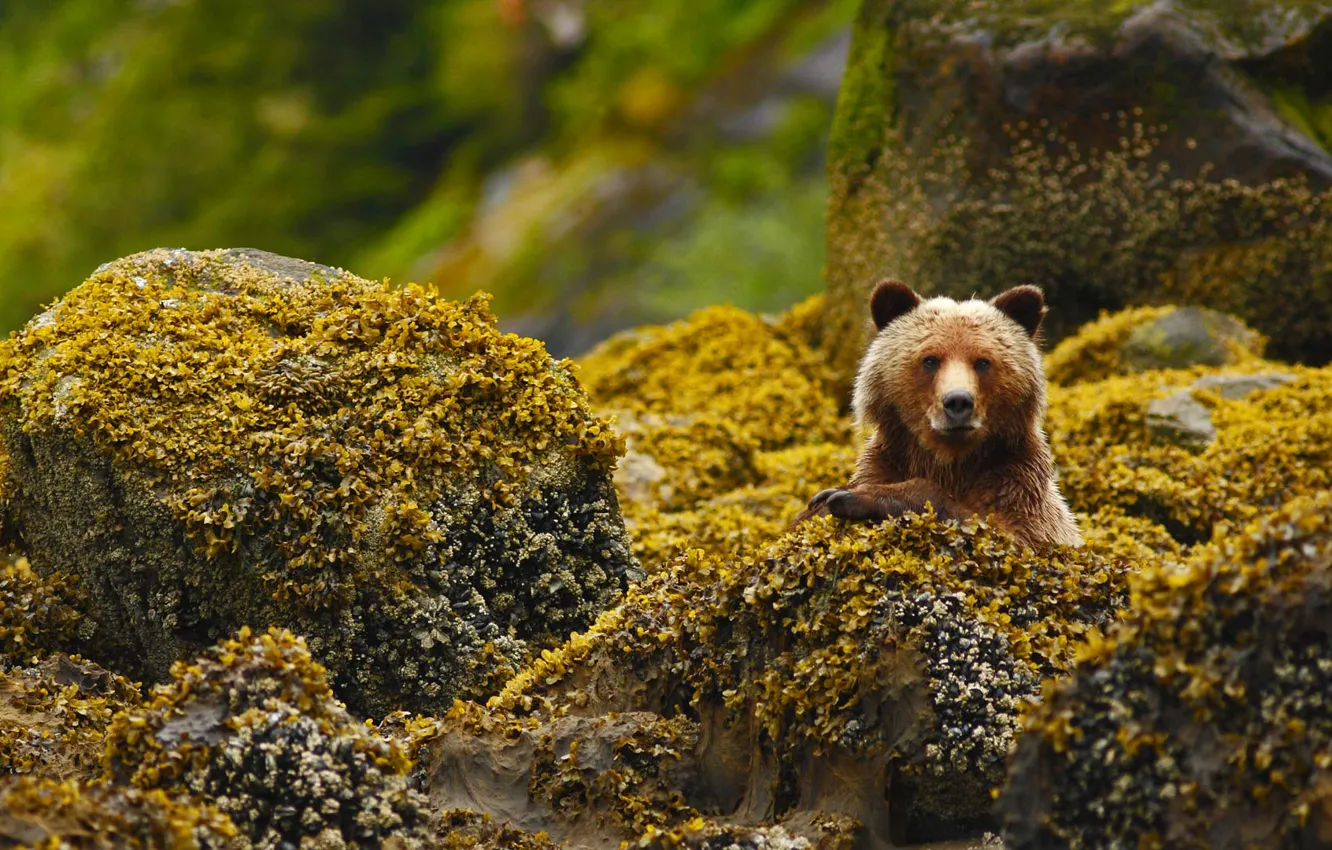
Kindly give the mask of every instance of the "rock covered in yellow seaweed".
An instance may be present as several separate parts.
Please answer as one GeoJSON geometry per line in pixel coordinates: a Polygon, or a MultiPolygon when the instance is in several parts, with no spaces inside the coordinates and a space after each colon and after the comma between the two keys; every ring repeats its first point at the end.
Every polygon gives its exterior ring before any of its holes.
{"type": "Polygon", "coordinates": [[[78,648],[82,638],[86,638],[93,623],[85,618],[82,611],[87,602],[74,582],[60,573],[42,577],[33,570],[27,558],[19,556],[6,558],[0,565],[0,662],[10,664],[25,664],[51,652],[68,651],[78,648]]]}
{"type": "Polygon", "coordinates": [[[173,797],[160,790],[148,791],[109,784],[84,784],[77,781],[17,777],[0,782],[0,841],[9,846],[79,850],[152,850],[169,847],[197,850],[230,850],[235,847],[236,830],[227,817],[214,808],[173,797]]]}
{"type": "Polygon", "coordinates": [[[426,749],[428,763],[453,765],[448,783],[468,783],[467,769],[490,777],[507,771],[525,790],[540,773],[540,759],[515,757],[509,745],[561,722],[639,711],[680,720],[675,752],[692,753],[698,764],[674,785],[682,803],[658,829],[673,830],[698,809],[780,819],[798,805],[855,818],[880,840],[915,841],[974,835],[990,825],[991,790],[1000,784],[1023,702],[1038,695],[1040,681],[1069,667],[1076,642],[1109,624],[1126,599],[1126,567],[1084,550],[1023,551],[981,522],[960,524],[915,517],[878,526],[844,525],[820,518],[747,557],[729,560],[695,550],[646,580],[592,627],[514,678],[484,709],[458,706],[438,724],[426,749]]]}
{"type": "Polygon", "coordinates": [[[78,657],[53,655],[30,667],[16,667],[0,671],[0,774],[32,775],[56,779],[91,779],[100,775],[105,733],[117,712],[137,706],[141,699],[136,685],[78,657]]]}
{"type": "Polygon", "coordinates": [[[255,847],[272,847],[318,840],[329,846],[372,846],[392,836],[405,847],[424,846],[434,827],[422,797],[407,786],[408,760],[400,748],[353,718],[332,695],[322,667],[312,659],[304,641],[281,629],[256,635],[246,628],[194,661],[175,664],[171,683],[158,686],[149,703],[117,717],[107,735],[106,769],[110,779],[132,786],[189,795],[216,804],[255,847]]]}
{"type": "Polygon", "coordinates": [[[640,328],[607,341],[578,362],[592,405],[617,417],[616,428],[627,436],[629,449],[615,477],[636,555],[650,572],[691,544],[736,554],[751,545],[775,537],[803,505],[806,490],[813,484],[792,470],[809,468],[809,459],[844,454],[851,441],[850,421],[839,415],[826,365],[811,346],[822,297],[811,298],[772,321],[731,307],[709,307],[671,325],[640,328]]]}
{"type": "Polygon", "coordinates": [[[161,680],[171,664],[243,625],[289,627],[308,637],[345,700],[366,713],[446,707],[456,695],[486,691],[498,672],[589,622],[619,593],[632,562],[610,475],[623,443],[589,409],[566,363],[553,361],[537,341],[499,333],[483,298],[451,303],[414,287],[394,288],[300,261],[238,248],[231,251],[153,251],[110,263],[0,347],[0,430],[8,456],[4,534],[22,541],[38,569],[73,574],[87,590],[102,628],[96,644],[125,672],[161,680]]]}
{"type": "Polygon", "coordinates": [[[1169,305],[1131,308],[1102,316],[1078,329],[1076,333],[1060,342],[1045,358],[1046,377],[1052,383],[1061,385],[1100,380],[1113,376],[1137,373],[1155,369],[1186,368],[1193,365],[1219,366],[1251,363],[1260,359],[1267,341],[1235,317],[1210,310],[1169,305]]]}
{"type": "Polygon", "coordinates": [[[1162,370],[1051,389],[1047,425],[1063,491],[1074,511],[1090,515],[1108,512],[1150,521],[1164,528],[1179,544],[1192,545],[1209,540],[1218,521],[1248,523],[1295,496],[1312,494],[1332,486],[1332,368],[1313,369],[1261,361],[1223,369],[1162,370]],[[1207,412],[1214,436],[1201,449],[1161,438],[1148,426],[1152,402],[1186,390],[1207,412]],[[1237,397],[1226,397],[1225,382],[1240,384],[1251,383],[1253,388],[1237,397]],[[1239,376],[1266,376],[1251,382],[1237,381],[1239,376]]]}
{"type": "Polygon", "coordinates": [[[765,450],[842,437],[835,405],[828,394],[830,376],[821,356],[804,344],[796,330],[732,307],[710,307],[668,326],[642,328],[616,336],[579,360],[579,375],[593,403],[601,408],[680,417],[712,417],[739,427],[765,450]]]}
{"type": "Polygon", "coordinates": [[[1265,847],[1326,846],[1332,831],[1332,597],[1332,494],[1298,498],[1259,522],[1223,531],[1214,542],[1199,549],[1186,567],[1147,571],[1135,587],[1131,607],[1121,628],[1085,648],[1070,680],[1053,685],[1027,723],[1015,756],[1011,779],[1001,798],[1010,847],[1265,847]]]}

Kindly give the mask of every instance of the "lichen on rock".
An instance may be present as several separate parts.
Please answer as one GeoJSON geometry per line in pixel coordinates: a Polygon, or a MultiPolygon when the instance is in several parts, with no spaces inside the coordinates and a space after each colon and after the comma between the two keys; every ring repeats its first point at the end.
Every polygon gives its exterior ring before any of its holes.
{"type": "Polygon", "coordinates": [[[96,645],[126,672],[161,680],[172,664],[243,625],[289,627],[308,637],[347,702],[366,713],[443,708],[457,695],[483,693],[530,652],[588,624],[616,596],[633,566],[610,477],[623,442],[589,410],[568,365],[549,358],[538,341],[500,333],[482,298],[450,303],[414,287],[392,288],[331,269],[249,250],[196,252],[161,250],[107,264],[0,348],[0,431],[9,460],[3,533],[22,542],[39,571],[77,576],[101,628],[96,645]]]}
{"type": "Polygon", "coordinates": [[[1214,542],[1198,550],[1186,566],[1147,570],[1136,585],[1123,626],[1084,648],[1071,679],[1052,685],[1025,725],[1002,801],[1009,847],[1282,847],[1323,845],[1332,831],[1332,797],[1327,793],[1332,754],[1332,655],[1332,495],[1299,497],[1260,521],[1223,530],[1214,542]]]}

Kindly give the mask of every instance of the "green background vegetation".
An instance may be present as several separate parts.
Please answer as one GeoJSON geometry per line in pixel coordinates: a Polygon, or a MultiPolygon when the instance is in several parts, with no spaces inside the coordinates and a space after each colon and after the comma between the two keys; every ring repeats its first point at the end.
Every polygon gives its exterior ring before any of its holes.
{"type": "Polygon", "coordinates": [[[575,321],[612,297],[630,322],[671,317],[706,303],[730,300],[752,309],[774,310],[822,287],[824,187],[822,146],[833,108],[830,100],[799,93],[779,97],[774,118],[761,132],[727,140],[715,131],[721,122],[777,91],[779,72],[834,37],[854,16],[854,0],[662,0],[648,4],[611,0],[564,1],[581,14],[581,33],[562,45],[522,0],[297,0],[276,4],[254,0],[15,0],[0,7],[0,319],[0,330],[12,330],[106,261],[151,247],[255,247],[348,268],[364,276],[433,282],[450,296],[493,290],[500,317],[530,307],[572,309],[575,321]],[[655,168],[681,213],[664,218],[619,201],[589,230],[585,212],[621,178],[655,168]],[[476,236],[485,215],[514,232],[503,245],[476,236]]]}

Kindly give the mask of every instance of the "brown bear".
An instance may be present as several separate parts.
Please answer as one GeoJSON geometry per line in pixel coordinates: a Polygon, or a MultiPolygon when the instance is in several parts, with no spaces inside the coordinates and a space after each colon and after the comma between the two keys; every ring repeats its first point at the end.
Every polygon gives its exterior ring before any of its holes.
{"type": "Polygon", "coordinates": [[[924,300],[903,282],[889,280],[877,284],[869,303],[877,332],[862,361],[855,384],[853,406],[858,422],[871,430],[847,487],[828,489],[815,495],[795,522],[826,514],[849,520],[878,520],[908,512],[923,512],[928,502],[942,519],[989,515],[1021,543],[1082,545],[1080,530],[1054,479],[1052,457],[1042,424],[1046,403],[1046,386],[1039,346],[1039,328],[1047,311],[1040,288],[1018,285],[989,300],[936,297],[924,300]]]}

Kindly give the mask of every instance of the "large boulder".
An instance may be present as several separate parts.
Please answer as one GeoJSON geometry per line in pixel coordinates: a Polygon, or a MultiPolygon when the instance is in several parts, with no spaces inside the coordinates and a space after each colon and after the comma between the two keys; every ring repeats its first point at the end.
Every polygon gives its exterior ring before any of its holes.
{"type": "Polygon", "coordinates": [[[828,224],[829,354],[844,377],[852,371],[869,329],[865,298],[879,276],[900,276],[924,292],[985,296],[1022,281],[1044,286],[1052,309],[1046,331],[1057,337],[1108,309],[1175,299],[1232,312],[1271,338],[1275,355],[1321,362],[1332,356],[1325,329],[1332,302],[1325,246],[1328,223],[1323,193],[1332,183],[1332,157],[1325,148],[1326,44],[1332,32],[1329,7],[1292,0],[1264,4],[963,2],[959,0],[867,0],[860,13],[830,146],[829,164],[833,193],[828,224]]]}
{"type": "Polygon", "coordinates": [[[1101,847],[1244,848],[1327,847],[1332,840],[1332,616],[1332,495],[1297,499],[1258,523],[1232,530],[1195,554],[1187,567],[1148,571],[1136,588],[1133,605],[1120,629],[1084,648],[1073,677],[1050,688],[1041,706],[1027,719],[1001,803],[1010,848],[1101,847]]]}
{"type": "Polygon", "coordinates": [[[158,250],[110,263],[0,347],[0,435],[6,455],[2,534],[23,545],[37,571],[75,576],[101,629],[92,642],[100,660],[130,675],[162,680],[173,663],[243,626],[286,626],[307,637],[343,697],[356,711],[434,710],[460,696],[485,693],[534,651],[587,624],[616,597],[634,567],[610,475],[623,444],[589,409],[566,364],[554,361],[537,341],[499,333],[483,299],[448,302],[414,287],[395,289],[310,263],[242,249],[202,252],[158,250]]]}

